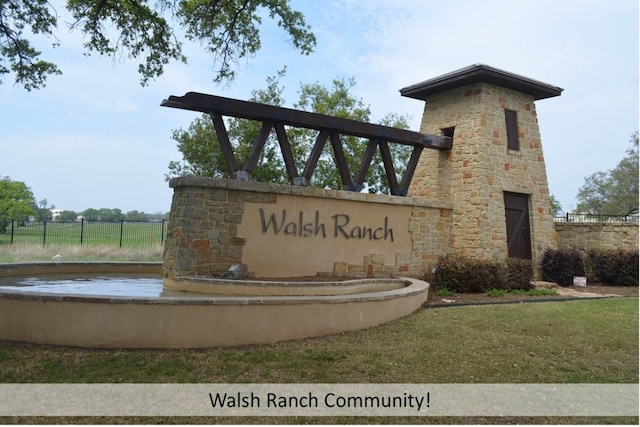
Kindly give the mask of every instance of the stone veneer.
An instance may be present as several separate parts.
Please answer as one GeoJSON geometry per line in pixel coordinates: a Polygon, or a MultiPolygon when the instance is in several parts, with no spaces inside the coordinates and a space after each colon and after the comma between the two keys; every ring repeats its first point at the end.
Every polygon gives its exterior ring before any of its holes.
{"type": "Polygon", "coordinates": [[[592,248],[607,249],[615,249],[638,250],[639,227],[638,223],[559,223],[555,223],[555,228],[558,235],[558,247],[563,248],[573,247],[584,251],[592,248]]]}
{"type": "Polygon", "coordinates": [[[451,203],[446,201],[435,203],[416,198],[357,193],[344,191],[213,178],[187,176],[171,179],[170,184],[174,191],[163,263],[163,279],[173,280],[179,277],[216,276],[226,272],[233,264],[241,264],[247,270],[261,277],[292,277],[317,274],[350,277],[371,277],[404,276],[421,278],[435,266],[439,257],[447,253],[451,216],[451,203]],[[394,224],[395,242],[356,241],[333,235],[322,238],[302,238],[283,234],[266,236],[260,228],[260,207],[267,211],[296,210],[290,214],[290,218],[296,220],[298,214],[313,217],[314,212],[347,212],[354,218],[367,218],[370,224],[372,214],[387,217],[390,224],[394,224]]]}
{"type": "Polygon", "coordinates": [[[503,259],[509,256],[532,257],[536,264],[546,248],[558,246],[536,111],[535,101],[560,95],[560,88],[480,64],[476,64],[402,89],[401,95],[426,101],[420,131],[427,134],[453,134],[452,149],[442,151],[427,149],[423,151],[410,186],[408,197],[385,196],[294,186],[208,178],[184,177],[171,180],[174,194],[163,268],[165,281],[181,276],[212,276],[222,274],[233,264],[239,264],[263,277],[289,277],[320,274],[365,277],[396,275],[430,278],[430,273],[440,256],[450,254],[481,259],[503,259]],[[522,207],[518,201],[523,199],[528,203],[531,250],[514,238],[511,254],[508,247],[505,192],[525,197],[511,197],[510,221],[518,221],[522,207]],[[318,235],[318,226],[338,217],[354,219],[356,235],[370,233],[368,240],[339,233],[318,235]],[[508,149],[505,110],[516,111],[519,149],[508,149]],[[386,227],[393,228],[397,238],[387,242],[386,227]],[[271,218],[272,232],[268,232],[267,218],[271,218]],[[282,225],[276,225],[278,214],[282,225]]]}
{"type": "Polygon", "coordinates": [[[453,203],[449,253],[483,259],[502,259],[508,256],[503,191],[529,195],[529,204],[533,259],[537,259],[547,247],[555,247],[557,243],[540,135],[533,96],[484,82],[479,82],[427,96],[420,132],[440,134],[443,129],[455,127],[453,145],[450,151],[424,150],[409,189],[409,196],[453,203]],[[504,109],[517,111],[520,151],[508,150],[504,109]]]}

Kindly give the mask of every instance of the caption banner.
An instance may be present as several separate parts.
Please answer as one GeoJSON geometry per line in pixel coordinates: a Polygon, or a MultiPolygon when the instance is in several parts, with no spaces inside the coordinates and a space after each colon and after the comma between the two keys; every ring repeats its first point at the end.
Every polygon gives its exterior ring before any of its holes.
{"type": "Polygon", "coordinates": [[[0,416],[638,416],[639,384],[0,384],[0,416]]]}

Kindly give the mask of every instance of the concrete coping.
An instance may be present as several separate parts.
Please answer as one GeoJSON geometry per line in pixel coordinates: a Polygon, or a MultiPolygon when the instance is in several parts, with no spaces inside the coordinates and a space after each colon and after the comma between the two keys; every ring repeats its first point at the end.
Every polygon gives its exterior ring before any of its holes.
{"type": "Polygon", "coordinates": [[[428,292],[429,284],[420,280],[409,278],[401,278],[407,281],[407,285],[398,289],[341,295],[306,295],[302,296],[290,295],[260,296],[224,296],[200,295],[193,293],[187,293],[183,296],[135,297],[68,294],[64,295],[38,292],[23,292],[12,290],[0,290],[0,297],[7,299],[86,303],[113,304],[184,305],[265,305],[300,304],[331,303],[346,303],[370,301],[378,301],[408,297],[428,292]]]}
{"type": "Polygon", "coordinates": [[[219,296],[223,295],[236,296],[329,296],[350,295],[399,290],[413,284],[406,279],[398,278],[377,278],[355,279],[340,281],[296,281],[276,280],[272,281],[227,279],[203,277],[178,277],[174,280],[164,279],[164,287],[169,290],[187,292],[201,293],[219,296]]]}
{"type": "MultiPolygon", "coordinates": [[[[182,291],[178,295],[175,288],[167,287],[165,282],[166,294],[155,297],[138,297],[70,294],[58,294],[39,292],[24,292],[13,290],[0,290],[0,297],[11,299],[68,302],[125,304],[214,305],[284,304],[331,303],[343,303],[392,299],[412,296],[428,291],[429,283],[417,279],[409,278],[382,279],[378,278],[347,280],[340,282],[243,281],[207,278],[182,278],[181,283],[198,283],[209,286],[208,294],[182,291]],[[222,288],[227,287],[227,293],[211,295],[212,284],[222,288]],[[240,295],[228,291],[232,286],[243,288],[240,295]],[[303,293],[298,292],[306,287],[303,293]]],[[[44,262],[40,263],[0,263],[0,277],[53,274],[157,274],[159,279],[161,263],[115,262],[44,262]]]]}
{"type": "Polygon", "coordinates": [[[453,202],[427,200],[422,198],[353,192],[349,191],[302,186],[268,183],[252,181],[241,181],[230,179],[196,176],[181,176],[183,177],[172,178],[169,182],[170,188],[191,187],[213,188],[263,193],[270,193],[310,197],[378,203],[447,209],[453,209],[453,202]]]}

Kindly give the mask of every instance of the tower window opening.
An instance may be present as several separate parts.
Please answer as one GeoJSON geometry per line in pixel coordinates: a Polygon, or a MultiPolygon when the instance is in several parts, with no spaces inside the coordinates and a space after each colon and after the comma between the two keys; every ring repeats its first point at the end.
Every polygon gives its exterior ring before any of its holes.
{"type": "Polygon", "coordinates": [[[505,119],[507,139],[507,149],[512,150],[519,151],[520,149],[519,141],[518,137],[518,133],[517,112],[512,110],[505,109],[505,119]]]}

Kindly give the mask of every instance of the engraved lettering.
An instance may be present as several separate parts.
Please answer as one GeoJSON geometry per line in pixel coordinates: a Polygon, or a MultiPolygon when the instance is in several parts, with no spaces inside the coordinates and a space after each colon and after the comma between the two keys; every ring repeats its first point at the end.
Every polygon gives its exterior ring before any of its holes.
{"type": "Polygon", "coordinates": [[[286,210],[282,209],[282,220],[280,224],[278,224],[275,213],[271,214],[267,222],[265,218],[265,213],[263,208],[259,208],[261,217],[262,231],[265,235],[269,229],[273,224],[274,234],[278,235],[280,231],[285,222],[286,218],[286,210]]]}
{"type": "Polygon", "coordinates": [[[379,240],[384,238],[384,231],[382,227],[379,227],[378,229],[377,227],[373,234],[373,239],[375,240],[379,240]],[[377,234],[380,232],[382,235],[377,234]]]}
{"type": "Polygon", "coordinates": [[[392,243],[394,240],[393,233],[393,229],[388,227],[388,218],[389,217],[385,216],[384,221],[384,231],[385,229],[384,236],[384,240],[388,240],[387,239],[389,236],[392,243]]]}
{"type": "Polygon", "coordinates": [[[349,239],[350,237],[348,233],[343,229],[349,223],[350,219],[348,215],[342,214],[336,214],[330,217],[334,219],[334,237],[338,237],[338,232],[340,232],[345,238],[349,239]]]}
{"type": "Polygon", "coordinates": [[[298,226],[299,225],[294,222],[291,222],[287,223],[284,229],[284,233],[287,234],[296,236],[297,234],[298,226]]]}
{"type": "MultiPolygon", "coordinates": [[[[259,208],[262,234],[267,234],[271,229],[275,235],[279,235],[281,232],[286,235],[304,238],[316,236],[327,237],[327,225],[322,221],[320,212],[316,209],[312,222],[305,218],[305,211],[298,211],[297,218],[292,221],[287,219],[289,214],[286,209],[282,209],[281,214],[272,213],[268,215],[263,208],[259,208]]],[[[387,240],[394,241],[393,229],[389,225],[389,218],[385,215],[383,225],[379,227],[371,227],[367,225],[351,225],[352,221],[349,215],[341,213],[336,213],[331,216],[333,228],[333,238],[340,238],[362,240],[387,240]]]]}
{"type": "Polygon", "coordinates": [[[325,225],[324,223],[320,223],[320,215],[319,211],[316,210],[315,215],[315,230],[314,235],[317,236],[321,231],[322,233],[322,237],[326,239],[326,230],[325,225]]]}

